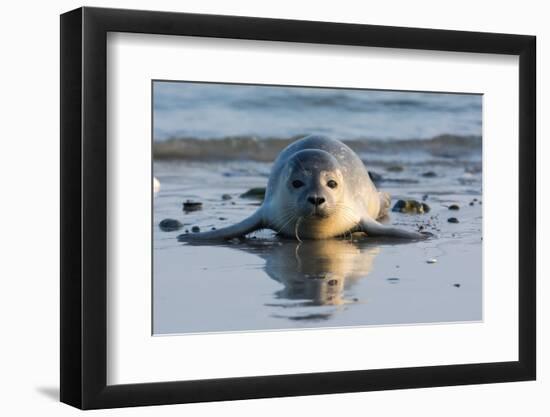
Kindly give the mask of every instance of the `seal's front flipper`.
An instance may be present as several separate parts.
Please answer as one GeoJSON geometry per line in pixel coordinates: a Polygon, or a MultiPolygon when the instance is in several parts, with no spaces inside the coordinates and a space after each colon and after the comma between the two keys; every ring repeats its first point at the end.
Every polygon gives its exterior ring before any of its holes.
{"type": "Polygon", "coordinates": [[[252,232],[263,228],[264,226],[262,219],[261,211],[259,210],[251,216],[236,224],[216,230],[199,233],[189,233],[178,235],[178,241],[182,242],[205,241],[218,241],[241,237],[252,232]]]}
{"type": "Polygon", "coordinates": [[[361,231],[365,232],[368,236],[377,237],[386,237],[406,239],[424,239],[430,236],[429,234],[423,234],[421,233],[408,231],[389,226],[383,225],[375,220],[371,219],[362,219],[360,223],[361,231]]]}
{"type": "Polygon", "coordinates": [[[380,219],[387,216],[390,208],[391,202],[391,198],[389,194],[385,192],[378,192],[379,197],[380,201],[380,208],[379,213],[376,219],[380,219]]]}

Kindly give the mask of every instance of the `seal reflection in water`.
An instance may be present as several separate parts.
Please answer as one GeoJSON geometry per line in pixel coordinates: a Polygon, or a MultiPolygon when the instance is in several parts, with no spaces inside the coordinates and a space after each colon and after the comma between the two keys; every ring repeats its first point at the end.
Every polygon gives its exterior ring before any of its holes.
{"type": "Polygon", "coordinates": [[[368,171],[359,157],[347,146],[342,142],[321,136],[309,136],[294,142],[285,148],[275,160],[269,178],[264,201],[260,207],[253,215],[234,225],[209,232],[185,234],[178,236],[179,241],[206,241],[230,239],[243,236],[260,229],[271,229],[280,235],[297,239],[326,239],[361,232],[367,235],[408,239],[418,239],[426,236],[418,233],[383,225],[377,220],[387,215],[390,204],[389,194],[378,191],[368,175],[368,171]]]}
{"type": "Polygon", "coordinates": [[[267,246],[260,241],[250,240],[230,247],[257,254],[265,260],[265,271],[269,277],[280,283],[283,287],[274,293],[275,301],[266,306],[278,308],[274,316],[297,321],[317,321],[329,319],[341,306],[358,301],[351,296],[346,294],[358,280],[366,277],[372,270],[374,261],[380,250],[378,246],[374,246],[366,241],[360,242],[341,239],[329,239],[325,240],[311,240],[300,242],[289,240],[283,240],[267,246]],[[337,307],[335,308],[313,308],[311,307],[337,307]]]}

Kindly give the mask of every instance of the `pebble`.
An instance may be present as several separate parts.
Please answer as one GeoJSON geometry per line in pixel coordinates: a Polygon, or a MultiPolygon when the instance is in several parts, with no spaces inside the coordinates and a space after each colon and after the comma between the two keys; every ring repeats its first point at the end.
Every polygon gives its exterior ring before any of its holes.
{"type": "Polygon", "coordinates": [[[392,209],[393,212],[409,213],[413,213],[422,214],[430,212],[430,207],[426,203],[422,203],[415,200],[398,200],[392,209]]]}
{"type": "Polygon", "coordinates": [[[228,194],[223,194],[222,196],[222,200],[228,200],[232,199],[232,196],[228,194]]]}
{"type": "Polygon", "coordinates": [[[429,264],[433,264],[437,263],[437,259],[433,258],[432,259],[428,259],[426,262],[429,264]]]}
{"type": "Polygon", "coordinates": [[[450,218],[449,217],[447,221],[450,223],[459,223],[459,220],[457,218],[453,217],[450,218]]]}
{"type": "Polygon", "coordinates": [[[388,280],[387,281],[393,284],[397,283],[399,282],[399,278],[395,277],[390,277],[386,279],[388,280]]]}
{"type": "Polygon", "coordinates": [[[473,201],[469,203],[470,206],[474,206],[474,202],[473,201]]]}
{"type": "Polygon", "coordinates": [[[192,230],[192,232],[196,233],[200,232],[200,227],[198,226],[193,226],[191,230],[192,230]]]}
{"type": "Polygon", "coordinates": [[[455,204],[453,204],[449,206],[448,209],[451,210],[458,210],[460,209],[459,205],[455,204]]]}
{"type": "Polygon", "coordinates": [[[383,181],[383,179],[382,175],[373,171],[368,171],[369,176],[371,180],[372,181],[376,183],[383,181]]]}
{"type": "Polygon", "coordinates": [[[453,284],[454,287],[459,288],[461,285],[458,283],[453,284]]]}
{"type": "Polygon", "coordinates": [[[330,286],[334,286],[337,285],[338,281],[336,279],[332,279],[328,281],[328,285],[330,286]]]}
{"type": "Polygon", "coordinates": [[[220,217],[217,219],[224,221],[222,220],[227,220],[227,218],[225,217],[220,217]]]}
{"type": "Polygon", "coordinates": [[[437,176],[437,174],[433,171],[427,171],[429,172],[424,172],[422,175],[423,177],[432,178],[437,176]]]}
{"type": "Polygon", "coordinates": [[[182,223],[175,219],[167,218],[168,219],[163,219],[159,224],[159,228],[164,231],[172,231],[179,230],[183,225],[182,223]]]}
{"type": "Polygon", "coordinates": [[[160,190],[161,185],[159,180],[155,177],[153,177],[153,191],[156,193],[158,193],[160,190]]]}
{"type": "Polygon", "coordinates": [[[239,196],[242,198],[247,198],[258,199],[263,200],[265,196],[266,188],[264,187],[256,187],[250,189],[244,193],[239,196]]]}
{"type": "Polygon", "coordinates": [[[202,202],[197,202],[189,200],[188,200],[183,203],[183,210],[187,212],[191,211],[195,211],[203,209],[202,208],[202,202]]]}

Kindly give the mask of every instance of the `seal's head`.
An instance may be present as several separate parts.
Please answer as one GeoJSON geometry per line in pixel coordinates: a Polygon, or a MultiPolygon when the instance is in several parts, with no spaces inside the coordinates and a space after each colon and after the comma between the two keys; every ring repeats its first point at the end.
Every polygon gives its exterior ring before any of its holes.
{"type": "Polygon", "coordinates": [[[285,187],[286,200],[290,206],[294,208],[295,215],[305,219],[327,219],[338,212],[345,188],[344,179],[337,160],[329,153],[318,149],[307,149],[297,152],[288,160],[285,178],[285,187]]]}

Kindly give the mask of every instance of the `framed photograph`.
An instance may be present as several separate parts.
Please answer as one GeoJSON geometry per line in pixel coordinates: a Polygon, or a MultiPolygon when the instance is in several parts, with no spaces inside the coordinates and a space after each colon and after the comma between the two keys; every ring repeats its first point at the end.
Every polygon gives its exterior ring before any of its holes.
{"type": "Polygon", "coordinates": [[[534,380],[536,375],[535,40],[533,36],[83,7],[61,15],[61,401],[85,409],[534,380]]]}

